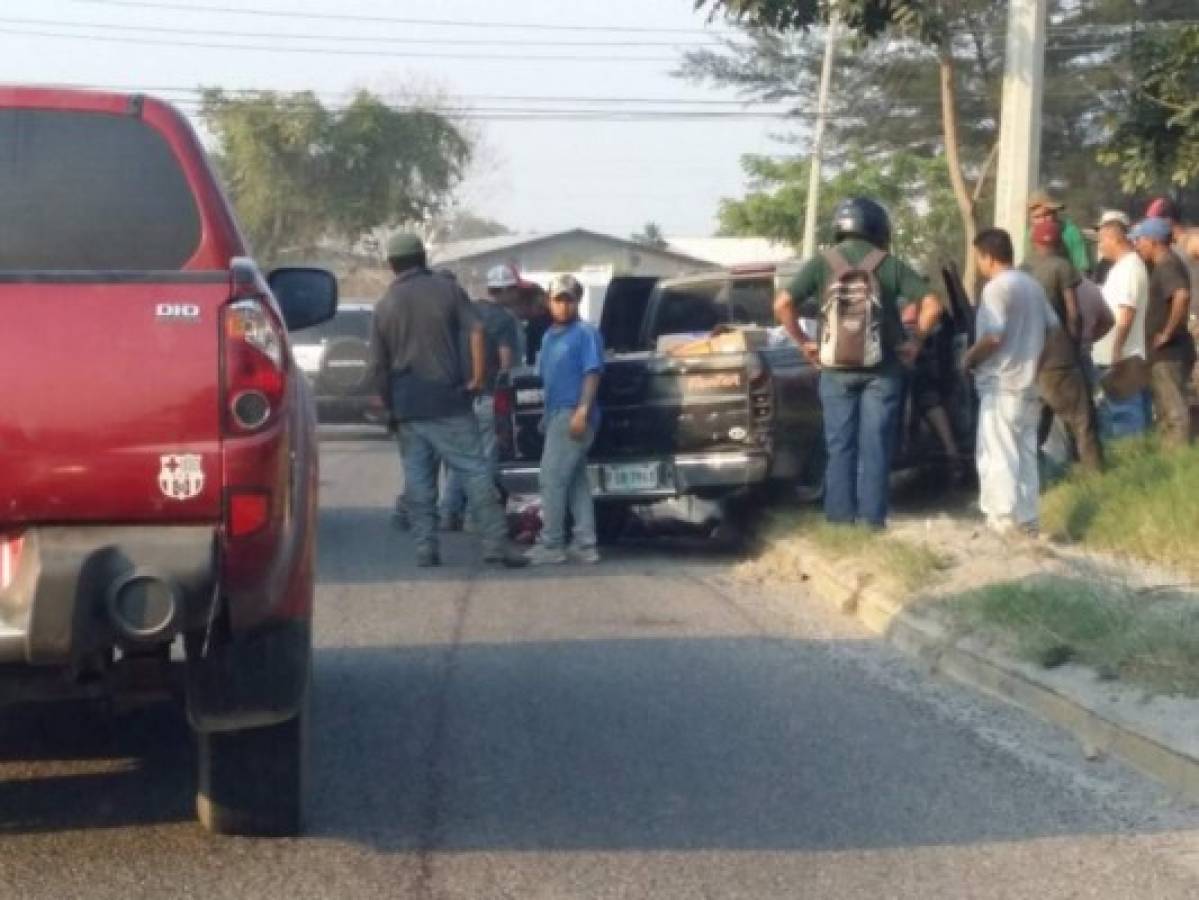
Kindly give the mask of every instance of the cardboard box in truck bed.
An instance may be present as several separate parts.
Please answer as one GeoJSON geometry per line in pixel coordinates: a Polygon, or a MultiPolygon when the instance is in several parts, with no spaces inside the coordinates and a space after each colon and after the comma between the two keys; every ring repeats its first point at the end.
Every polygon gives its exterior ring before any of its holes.
{"type": "Polygon", "coordinates": [[[768,330],[760,327],[750,326],[718,330],[707,336],[699,338],[684,336],[681,341],[669,341],[670,335],[659,338],[658,349],[672,356],[680,357],[752,351],[765,348],[768,343],[768,330]]]}

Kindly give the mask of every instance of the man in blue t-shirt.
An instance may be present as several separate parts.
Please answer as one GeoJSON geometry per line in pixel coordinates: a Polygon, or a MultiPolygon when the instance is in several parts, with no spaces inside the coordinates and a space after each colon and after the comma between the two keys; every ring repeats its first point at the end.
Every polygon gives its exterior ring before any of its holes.
{"type": "Polygon", "coordinates": [[[539,359],[539,373],[543,383],[545,399],[544,444],[539,473],[543,526],[539,544],[530,551],[529,560],[535,564],[560,564],[568,560],[565,538],[567,511],[573,519],[573,539],[568,553],[577,562],[594,563],[599,562],[593,501],[586,459],[601,418],[596,400],[603,366],[603,342],[595,328],[579,319],[579,306],[583,293],[582,285],[570,274],[553,278],[548,290],[552,324],[544,338],[539,359]]]}

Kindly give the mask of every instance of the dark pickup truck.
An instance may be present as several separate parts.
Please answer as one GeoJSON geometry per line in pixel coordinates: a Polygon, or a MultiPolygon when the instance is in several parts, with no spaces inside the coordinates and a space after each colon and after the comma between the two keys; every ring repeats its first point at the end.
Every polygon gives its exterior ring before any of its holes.
{"type": "MultiPolygon", "coordinates": [[[[661,335],[708,333],[722,325],[774,326],[773,297],[784,273],[771,266],[705,272],[666,280],[643,277],[618,277],[610,283],[599,326],[609,353],[599,395],[602,423],[591,453],[590,469],[602,538],[617,532],[632,505],[687,496],[716,500],[761,499],[811,501],[822,495],[825,459],[817,372],[789,340],[775,340],[760,349],[681,356],[655,350],[661,335]]],[[[496,408],[501,480],[509,494],[537,494],[544,392],[533,367],[514,370],[497,393],[496,408]]],[[[970,452],[974,409],[968,384],[957,372],[969,338],[971,309],[954,269],[941,272],[950,311],[936,337],[927,344],[928,363],[940,384],[962,454],[970,452]]],[[[910,401],[900,422],[895,468],[946,464],[944,451],[910,401]]]]}
{"type": "MultiPolygon", "coordinates": [[[[600,327],[609,354],[599,396],[603,419],[591,455],[591,475],[598,503],[601,528],[618,519],[631,505],[689,495],[715,500],[744,495],[770,485],[789,493],[798,487],[818,493],[824,473],[820,407],[817,393],[818,373],[789,342],[753,350],[680,356],[654,350],[661,335],[708,333],[721,324],[773,325],[774,267],[742,271],[716,271],[662,281],[641,277],[614,278],[606,295],[600,327]]],[[[516,369],[496,396],[502,483],[511,494],[536,493],[541,448],[542,386],[534,368],[516,369]]]]}

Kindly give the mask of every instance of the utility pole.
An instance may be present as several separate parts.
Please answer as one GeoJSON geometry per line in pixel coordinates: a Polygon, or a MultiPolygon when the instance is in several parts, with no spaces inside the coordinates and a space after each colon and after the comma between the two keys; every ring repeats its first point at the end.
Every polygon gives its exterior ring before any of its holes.
{"type": "Polygon", "coordinates": [[[831,77],[835,54],[838,25],[835,0],[830,5],[830,12],[818,99],[817,116],[810,159],[809,183],[803,235],[802,254],[805,259],[812,257],[816,250],[816,229],[822,173],[823,144],[826,124],[831,77]]]}
{"type": "Polygon", "coordinates": [[[1022,259],[1026,245],[1027,203],[1029,195],[1039,181],[1043,82],[1047,0],[1010,0],[998,159],[995,224],[1010,233],[1019,263],[1022,259]]]}

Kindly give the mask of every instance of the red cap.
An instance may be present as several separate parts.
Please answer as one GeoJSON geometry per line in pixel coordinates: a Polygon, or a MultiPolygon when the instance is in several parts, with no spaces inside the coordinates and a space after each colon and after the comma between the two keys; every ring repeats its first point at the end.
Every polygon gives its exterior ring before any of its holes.
{"type": "Polygon", "coordinates": [[[1057,246],[1061,239],[1061,227],[1058,221],[1051,219],[1042,219],[1033,225],[1031,233],[1031,239],[1034,244],[1040,246],[1057,246]]]}
{"type": "Polygon", "coordinates": [[[1158,197],[1151,201],[1146,210],[1145,218],[1164,218],[1176,221],[1180,220],[1178,205],[1169,197],[1163,196],[1158,197]]]}

